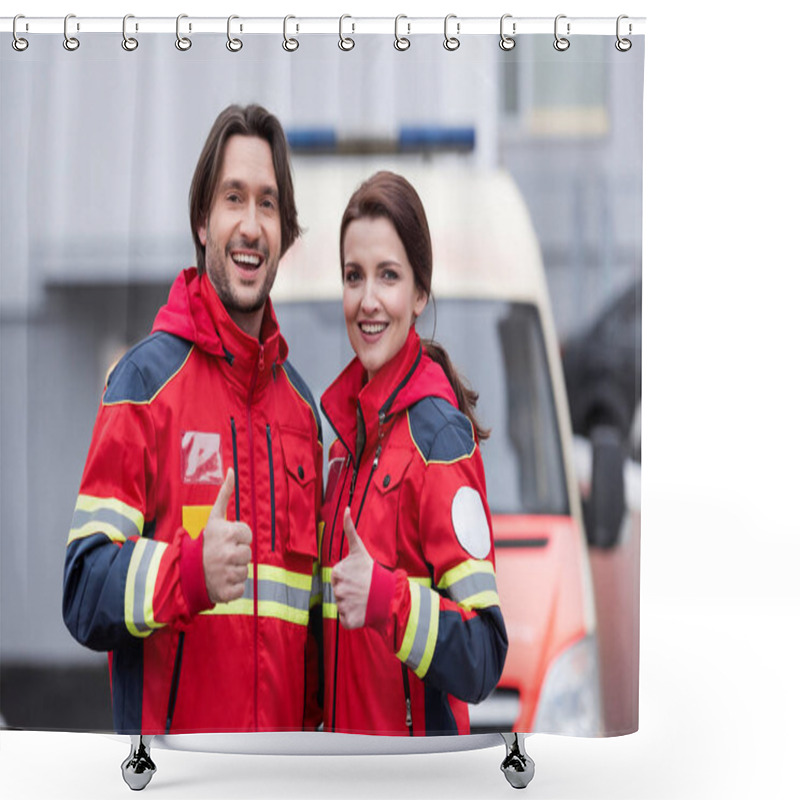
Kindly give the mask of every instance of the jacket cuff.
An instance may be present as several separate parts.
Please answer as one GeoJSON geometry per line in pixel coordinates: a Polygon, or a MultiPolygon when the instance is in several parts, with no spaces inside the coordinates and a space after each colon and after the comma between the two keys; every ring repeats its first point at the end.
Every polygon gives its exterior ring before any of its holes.
{"type": "Polygon", "coordinates": [[[181,585],[190,616],[214,606],[208,595],[203,564],[203,548],[204,536],[202,531],[196,540],[186,533],[181,537],[180,570],[181,585]]]}
{"type": "Polygon", "coordinates": [[[389,617],[391,605],[396,583],[396,576],[395,572],[382,566],[378,562],[374,561],[365,617],[365,625],[371,627],[380,629],[389,617]]]}

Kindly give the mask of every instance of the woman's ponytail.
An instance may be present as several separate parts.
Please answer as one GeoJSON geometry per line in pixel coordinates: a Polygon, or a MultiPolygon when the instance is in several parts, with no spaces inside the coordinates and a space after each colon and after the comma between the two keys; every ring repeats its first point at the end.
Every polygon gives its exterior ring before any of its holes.
{"type": "Polygon", "coordinates": [[[474,429],[476,438],[479,443],[489,438],[491,430],[480,425],[475,413],[475,409],[479,395],[464,380],[452,363],[445,349],[438,343],[432,340],[423,340],[422,344],[428,356],[442,368],[455,393],[459,410],[468,418],[474,429]]]}

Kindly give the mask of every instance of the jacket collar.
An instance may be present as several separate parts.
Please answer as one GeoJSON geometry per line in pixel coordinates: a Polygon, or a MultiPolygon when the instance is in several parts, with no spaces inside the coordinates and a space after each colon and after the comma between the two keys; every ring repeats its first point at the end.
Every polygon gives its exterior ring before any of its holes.
{"type": "Polygon", "coordinates": [[[157,314],[152,331],[164,331],[174,334],[190,341],[210,355],[223,358],[230,364],[232,377],[247,388],[252,387],[254,375],[257,386],[265,383],[272,369],[286,360],[288,347],[280,332],[271,299],[266,303],[259,340],[248,335],[233,321],[206,275],[198,275],[196,268],[189,268],[179,274],[172,286],[167,303],[157,314]]]}
{"type": "Polygon", "coordinates": [[[365,438],[368,443],[377,436],[378,426],[425,397],[436,396],[446,399],[453,405],[457,405],[455,395],[441,368],[426,353],[416,330],[412,327],[401,350],[368,381],[366,371],[356,356],[321,396],[323,411],[337,435],[351,454],[356,454],[358,437],[359,414],[363,421],[365,438]]]}

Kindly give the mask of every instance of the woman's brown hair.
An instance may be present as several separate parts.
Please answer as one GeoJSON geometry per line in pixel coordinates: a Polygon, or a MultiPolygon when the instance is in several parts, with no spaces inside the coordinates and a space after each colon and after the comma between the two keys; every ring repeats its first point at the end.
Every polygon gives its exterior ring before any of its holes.
{"type": "MultiPolygon", "coordinates": [[[[344,239],[347,228],[353,221],[364,218],[386,218],[391,222],[401,240],[413,272],[416,286],[423,291],[428,298],[432,298],[431,288],[433,264],[431,238],[425,210],[417,192],[404,177],[390,171],[380,171],[368,178],[352,195],[343,215],[340,230],[340,266],[344,275],[344,239]]],[[[433,340],[423,340],[423,347],[432,360],[441,366],[456,395],[459,410],[469,418],[479,442],[488,438],[490,431],[479,424],[475,412],[478,395],[466,382],[453,365],[445,349],[433,340]]]]}

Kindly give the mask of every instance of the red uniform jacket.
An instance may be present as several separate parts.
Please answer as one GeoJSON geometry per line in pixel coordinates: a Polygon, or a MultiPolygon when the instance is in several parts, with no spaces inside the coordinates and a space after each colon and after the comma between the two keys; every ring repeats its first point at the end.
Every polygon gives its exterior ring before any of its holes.
{"type": "Polygon", "coordinates": [[[491,692],[501,675],[508,643],[496,589],[493,545],[481,455],[469,420],[457,409],[454,394],[441,368],[426,355],[413,328],[402,350],[367,383],[363,366],[355,358],[322,397],[322,407],[339,439],[331,447],[328,483],[323,511],[324,527],[321,549],[323,596],[325,727],[329,731],[405,735],[470,733],[467,702],[479,702],[491,692]],[[340,625],[330,580],[332,566],[348,555],[348,545],[343,530],[343,512],[348,505],[359,535],[378,566],[373,571],[365,627],[349,631],[340,625]]]}
{"type": "Polygon", "coordinates": [[[114,728],[123,733],[296,730],[316,724],[311,698],[317,683],[314,648],[309,632],[312,585],[318,551],[317,528],[321,499],[321,443],[319,422],[310,392],[286,360],[287,348],[268,302],[259,343],[234,324],[207,278],[190,269],[179,275],[149,337],[126,353],[110,375],[98,413],[69,536],[65,567],[63,609],[65,622],[76,640],[96,650],[110,650],[114,728]],[[253,557],[243,598],[212,607],[207,594],[202,561],[203,528],[229,466],[235,470],[236,484],[226,517],[247,522],[253,533],[253,557]]]}

